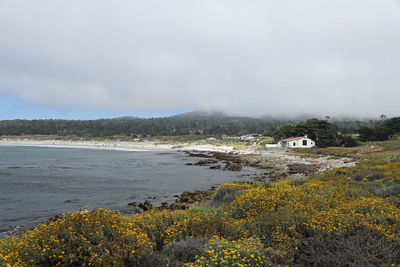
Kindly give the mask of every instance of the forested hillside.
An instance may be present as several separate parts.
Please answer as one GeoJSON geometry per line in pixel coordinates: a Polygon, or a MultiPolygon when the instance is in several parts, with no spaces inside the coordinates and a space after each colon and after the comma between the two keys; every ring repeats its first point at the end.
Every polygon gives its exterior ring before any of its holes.
{"type": "MultiPolygon", "coordinates": [[[[0,135],[52,135],[69,136],[92,137],[98,137],[118,135],[135,136],[172,136],[196,134],[220,134],[231,135],[254,134],[261,134],[267,131],[272,131],[277,127],[288,122],[297,123],[301,122],[301,119],[290,120],[286,119],[235,117],[226,116],[221,114],[210,114],[198,112],[193,112],[175,116],[162,118],[152,118],[146,119],[142,118],[128,117],[110,119],[88,120],[10,120],[0,121],[0,135]]],[[[333,123],[338,130],[347,133],[355,133],[359,127],[375,125],[373,121],[338,121],[333,123]]]]}

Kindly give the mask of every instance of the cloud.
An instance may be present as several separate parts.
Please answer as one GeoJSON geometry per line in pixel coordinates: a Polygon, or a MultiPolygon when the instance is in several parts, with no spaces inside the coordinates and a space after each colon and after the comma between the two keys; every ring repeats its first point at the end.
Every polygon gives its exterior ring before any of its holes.
{"type": "Polygon", "coordinates": [[[398,0],[379,0],[330,1],[322,0],[245,1],[229,0],[169,0],[125,1],[87,0],[83,1],[21,0],[2,0],[0,6],[0,96],[12,93],[27,101],[51,107],[64,108],[84,107],[123,110],[220,109],[232,114],[253,115],[311,113],[338,115],[376,116],[380,114],[399,115],[398,104],[400,97],[400,5],[398,0]]]}

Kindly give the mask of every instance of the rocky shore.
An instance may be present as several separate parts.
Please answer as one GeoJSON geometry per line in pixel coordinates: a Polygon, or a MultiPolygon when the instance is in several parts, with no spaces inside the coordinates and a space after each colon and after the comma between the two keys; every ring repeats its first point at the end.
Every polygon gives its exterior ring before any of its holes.
{"type": "MultiPolygon", "coordinates": [[[[341,167],[354,166],[357,159],[321,154],[316,157],[304,157],[289,154],[287,150],[281,149],[269,149],[261,146],[238,149],[232,146],[226,146],[206,144],[170,143],[170,144],[145,141],[102,141],[44,140],[9,138],[1,138],[0,145],[8,145],[56,147],[88,148],[99,149],[127,150],[174,151],[179,151],[185,153],[188,157],[202,158],[197,163],[188,163],[185,165],[207,166],[211,169],[217,169],[233,171],[239,171],[246,167],[252,167],[265,170],[264,175],[255,178],[258,180],[275,181],[281,179],[301,179],[310,173],[341,167]]],[[[128,204],[133,207],[136,212],[141,212],[153,209],[164,210],[162,209],[177,210],[186,209],[193,205],[200,205],[208,202],[214,194],[216,188],[210,188],[212,189],[193,192],[184,192],[178,196],[174,203],[162,203],[160,207],[155,207],[148,201],[141,203],[132,202],[128,204]]]]}
{"type": "MultiPolygon", "coordinates": [[[[264,175],[260,177],[256,177],[257,180],[266,181],[275,181],[281,179],[290,179],[299,180],[305,178],[308,174],[334,168],[354,166],[356,162],[354,159],[332,157],[328,155],[322,155],[316,158],[306,158],[298,156],[289,155],[285,150],[273,150],[261,149],[251,153],[240,151],[223,152],[215,151],[208,151],[208,152],[193,150],[188,150],[182,151],[190,157],[201,158],[205,158],[195,163],[188,163],[185,165],[207,166],[211,169],[218,169],[234,171],[240,171],[244,167],[252,167],[261,169],[265,169],[264,175]]],[[[192,192],[184,192],[179,196],[175,202],[171,204],[165,203],[158,207],[153,207],[149,201],[141,203],[132,203],[128,204],[135,207],[137,212],[141,212],[154,209],[159,210],[184,210],[194,205],[202,205],[208,203],[214,195],[216,187],[208,190],[204,190],[192,192]]]]}

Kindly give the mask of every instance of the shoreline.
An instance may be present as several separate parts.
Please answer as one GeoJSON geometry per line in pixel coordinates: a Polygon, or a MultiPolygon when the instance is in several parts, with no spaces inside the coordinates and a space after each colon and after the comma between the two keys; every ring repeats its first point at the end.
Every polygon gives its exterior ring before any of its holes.
{"type": "Polygon", "coordinates": [[[241,150],[236,150],[231,146],[219,146],[208,144],[199,144],[179,143],[175,144],[171,143],[159,143],[147,141],[114,141],[110,140],[98,141],[84,141],[62,140],[57,140],[53,139],[45,140],[9,138],[0,138],[0,145],[7,146],[25,146],[48,147],[71,148],[103,149],[106,150],[133,151],[167,151],[190,150],[197,151],[224,152],[226,153],[234,151],[241,153],[241,150]]]}
{"type": "Polygon", "coordinates": [[[33,138],[23,138],[7,137],[5,138],[0,138],[0,146],[23,146],[46,147],[92,149],[125,151],[151,151],[156,152],[181,151],[202,152],[209,153],[213,155],[220,154],[228,156],[219,158],[223,160],[239,160],[245,165],[262,169],[284,169],[287,173],[288,169],[287,166],[295,164],[308,165],[318,165],[317,171],[323,171],[329,169],[354,166],[356,161],[343,158],[337,158],[327,155],[321,155],[318,157],[306,157],[298,155],[294,155],[287,149],[268,148],[260,146],[241,147],[239,148],[227,145],[222,145],[191,143],[160,143],[152,141],[116,141],[112,140],[94,141],[70,140],[62,140],[48,139],[40,140],[33,138]]]}
{"type": "MultiPolygon", "coordinates": [[[[215,159],[222,164],[232,163],[239,164],[243,166],[265,169],[269,174],[263,178],[273,181],[275,179],[302,179],[307,176],[309,167],[316,167],[311,170],[318,172],[338,167],[349,166],[354,166],[355,161],[349,162],[345,159],[335,159],[328,156],[322,156],[317,158],[307,157],[306,158],[295,155],[290,155],[287,150],[279,149],[266,149],[250,147],[246,149],[236,149],[232,146],[205,144],[178,143],[160,144],[148,141],[85,141],[61,140],[42,140],[10,138],[2,138],[0,141],[0,146],[23,146],[65,148],[69,148],[122,151],[142,151],[163,152],[161,151],[187,152],[188,157],[207,154],[208,157],[215,159]],[[301,165],[299,169],[292,173],[289,167],[292,165],[301,165]]],[[[178,195],[176,200],[169,203],[161,203],[161,206],[147,206],[151,209],[167,209],[172,210],[185,209],[193,205],[200,204],[210,199],[210,194],[205,194],[206,190],[209,193],[215,192],[215,188],[210,188],[191,192],[185,190],[178,195]],[[198,195],[204,196],[197,199],[198,195]]],[[[14,229],[0,234],[0,239],[6,238],[14,233],[14,229]]],[[[141,208],[140,205],[147,205],[145,200],[144,202],[130,203],[141,208]]]]}

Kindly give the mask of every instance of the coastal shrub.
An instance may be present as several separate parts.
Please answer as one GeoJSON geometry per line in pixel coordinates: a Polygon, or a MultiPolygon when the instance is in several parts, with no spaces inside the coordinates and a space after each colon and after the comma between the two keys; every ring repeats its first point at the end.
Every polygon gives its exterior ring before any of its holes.
{"type": "Polygon", "coordinates": [[[395,196],[400,195],[400,184],[394,184],[396,185],[380,186],[374,185],[370,186],[367,188],[369,192],[373,193],[374,195],[379,196],[385,198],[392,196],[395,196]]]}
{"type": "Polygon", "coordinates": [[[227,184],[225,184],[219,187],[216,193],[212,199],[211,200],[209,205],[213,207],[217,207],[226,204],[228,204],[234,201],[236,197],[237,196],[242,193],[243,189],[249,188],[250,186],[249,184],[231,183],[227,184]]]}
{"type": "Polygon", "coordinates": [[[208,239],[204,238],[190,238],[188,239],[182,240],[166,245],[161,251],[157,251],[153,254],[149,254],[141,258],[139,266],[143,267],[166,266],[175,267],[179,267],[183,266],[186,262],[193,262],[196,260],[196,256],[199,257],[205,255],[204,248],[208,243],[208,239]]]}
{"type": "Polygon", "coordinates": [[[360,181],[365,180],[372,181],[376,180],[381,179],[385,176],[381,171],[371,170],[363,170],[352,175],[351,177],[353,180],[360,181]]]}
{"type": "Polygon", "coordinates": [[[230,241],[216,236],[209,240],[210,244],[205,247],[205,252],[203,256],[198,255],[195,262],[185,264],[185,266],[256,266],[265,266],[269,263],[266,251],[260,241],[256,238],[241,239],[237,241],[230,241]]]}
{"type": "Polygon", "coordinates": [[[400,264],[400,243],[396,242],[389,242],[382,237],[371,231],[362,228],[354,232],[338,234],[333,234],[326,236],[317,236],[306,238],[302,241],[299,249],[295,257],[295,266],[388,266],[400,264]]]}
{"type": "Polygon", "coordinates": [[[20,237],[12,237],[0,242],[0,250],[3,255],[3,259],[12,266],[56,266],[63,265],[76,266],[89,265],[100,266],[111,265],[115,266],[134,265],[144,255],[151,252],[154,244],[150,241],[146,233],[139,228],[136,228],[129,217],[121,216],[119,213],[102,209],[86,213],[82,213],[78,212],[70,214],[66,214],[59,220],[45,224],[40,225],[33,230],[20,237]]]}
{"type": "Polygon", "coordinates": [[[186,211],[157,211],[147,212],[133,217],[136,226],[146,232],[150,240],[155,243],[155,249],[160,250],[167,244],[190,237],[209,237],[216,235],[230,239],[236,239],[246,235],[246,231],[243,230],[240,222],[228,216],[222,212],[207,212],[203,209],[199,210],[194,209],[190,209],[186,211]]]}

